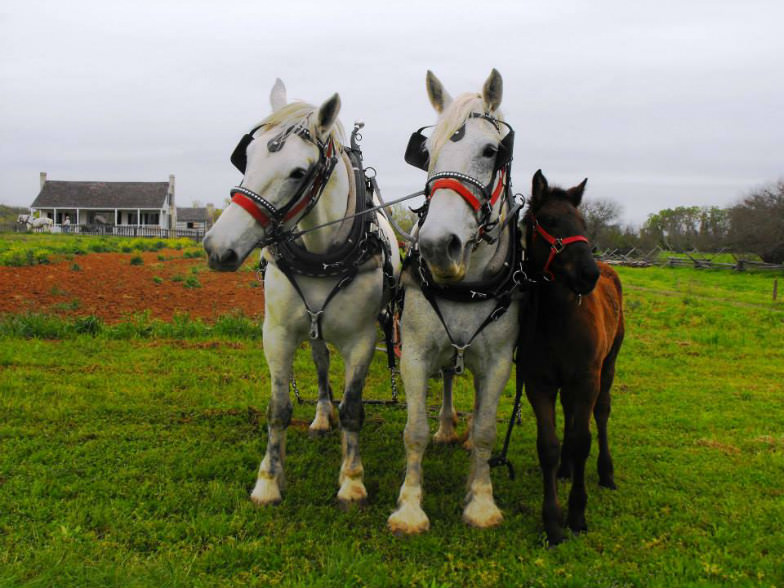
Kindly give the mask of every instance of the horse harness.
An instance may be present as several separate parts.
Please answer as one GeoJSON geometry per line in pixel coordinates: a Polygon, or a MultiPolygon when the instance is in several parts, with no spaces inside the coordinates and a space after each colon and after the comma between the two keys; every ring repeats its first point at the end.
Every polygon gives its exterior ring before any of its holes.
{"type": "MultiPolygon", "coordinates": [[[[417,285],[441,322],[454,351],[453,364],[447,371],[456,374],[464,374],[464,353],[486,326],[500,318],[510,306],[512,300],[519,297],[527,282],[523,266],[523,259],[517,225],[514,218],[519,207],[513,204],[510,173],[515,131],[508,124],[485,113],[471,113],[468,118],[481,118],[490,122],[500,133],[502,124],[510,130],[501,141],[496,157],[493,174],[488,184],[463,173],[447,171],[434,174],[428,178],[425,189],[426,203],[415,212],[419,215],[419,227],[424,223],[432,196],[438,189],[449,189],[458,193],[477,215],[477,237],[473,240],[475,249],[482,240],[491,243],[497,241],[508,222],[510,229],[508,252],[501,271],[487,281],[443,286],[435,283],[429,270],[420,253],[417,241],[413,243],[404,262],[403,270],[417,285]],[[496,300],[496,305],[471,336],[467,340],[459,342],[453,336],[438,304],[438,298],[466,303],[496,300]],[[502,194],[509,208],[507,221],[500,224],[497,238],[490,237],[491,230],[499,225],[499,220],[491,221],[492,209],[502,194]]],[[[423,127],[411,135],[405,156],[406,162],[427,171],[431,162],[426,144],[427,138],[421,132],[428,127],[423,127]]],[[[465,134],[465,123],[449,139],[454,142],[461,140],[465,134]]]]}
{"type": "MultiPolygon", "coordinates": [[[[277,208],[260,195],[240,186],[231,191],[232,201],[246,209],[264,227],[271,225],[271,235],[258,245],[267,249],[268,255],[260,260],[259,271],[263,279],[268,264],[272,263],[284,274],[301,299],[310,318],[309,337],[315,340],[322,340],[321,318],[328,305],[337,294],[350,285],[365,264],[377,255],[381,255],[385,291],[390,293],[388,298],[392,300],[395,281],[391,258],[391,245],[379,225],[376,214],[370,214],[373,207],[372,183],[366,176],[362,164],[362,154],[357,142],[359,124],[352,131],[350,148],[343,148],[354,174],[355,215],[346,240],[322,254],[310,253],[292,231],[284,229],[283,224],[292,219],[301,219],[316,205],[333,171],[338,159],[333,138],[325,144],[313,138],[305,126],[300,124],[288,128],[268,142],[267,148],[272,152],[280,150],[288,137],[295,134],[319,147],[319,160],[307,173],[299,189],[284,206],[277,208]],[[320,308],[315,309],[311,306],[297,280],[297,276],[338,279],[320,308]]],[[[247,163],[247,147],[253,139],[253,134],[262,126],[258,126],[245,135],[233,152],[231,159],[235,166],[244,173],[247,163]]]]}

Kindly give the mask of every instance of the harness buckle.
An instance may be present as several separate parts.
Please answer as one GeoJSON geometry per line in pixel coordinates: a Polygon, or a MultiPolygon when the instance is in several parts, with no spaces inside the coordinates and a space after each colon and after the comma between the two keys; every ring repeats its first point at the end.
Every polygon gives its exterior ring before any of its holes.
{"type": "Polygon", "coordinates": [[[315,312],[305,309],[310,317],[311,321],[310,329],[309,334],[310,339],[315,340],[321,339],[320,324],[320,317],[324,310],[320,310],[315,312]]]}
{"type": "Polygon", "coordinates": [[[555,253],[556,254],[560,254],[565,248],[565,246],[562,238],[556,238],[552,244],[552,248],[555,253]]]}
{"type": "Polygon", "coordinates": [[[462,346],[452,343],[453,348],[455,349],[454,364],[452,371],[455,375],[459,375],[463,374],[465,370],[464,361],[464,353],[466,349],[470,346],[470,343],[466,345],[462,346]]]}

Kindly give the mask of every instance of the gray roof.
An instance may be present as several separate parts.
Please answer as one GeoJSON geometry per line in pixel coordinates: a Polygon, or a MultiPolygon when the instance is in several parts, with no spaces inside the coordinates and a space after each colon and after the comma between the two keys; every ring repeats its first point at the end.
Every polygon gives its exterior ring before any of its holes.
{"type": "Polygon", "coordinates": [[[210,220],[207,207],[199,207],[181,208],[177,207],[177,222],[206,222],[210,220]]]}
{"type": "Polygon", "coordinates": [[[159,209],[164,206],[169,188],[169,182],[100,182],[78,181],[47,181],[30,207],[35,208],[47,208],[51,207],[66,208],[136,208],[159,209]]]}

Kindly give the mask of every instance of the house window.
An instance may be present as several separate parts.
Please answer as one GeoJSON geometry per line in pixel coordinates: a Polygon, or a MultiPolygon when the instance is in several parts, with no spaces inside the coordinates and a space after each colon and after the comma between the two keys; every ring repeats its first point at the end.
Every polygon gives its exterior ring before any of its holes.
{"type": "Polygon", "coordinates": [[[195,223],[193,222],[187,222],[187,227],[188,229],[192,229],[195,228],[195,223]]]}
{"type": "Polygon", "coordinates": [[[141,217],[142,219],[142,225],[159,225],[159,213],[142,213],[141,217]]]}
{"type": "Polygon", "coordinates": [[[137,224],[137,217],[136,213],[130,212],[129,212],[127,216],[129,225],[133,225],[137,224]]]}

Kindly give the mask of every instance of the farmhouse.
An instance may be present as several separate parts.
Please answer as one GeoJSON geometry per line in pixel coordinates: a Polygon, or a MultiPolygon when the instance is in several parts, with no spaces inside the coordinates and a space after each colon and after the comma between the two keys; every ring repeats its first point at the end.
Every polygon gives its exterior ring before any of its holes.
{"type": "Polygon", "coordinates": [[[40,175],[40,192],[30,207],[32,214],[38,212],[39,216],[53,219],[56,226],[62,226],[68,216],[67,225],[94,225],[152,227],[164,229],[176,228],[177,220],[174,195],[175,183],[174,175],[169,175],[169,182],[107,182],[85,181],[52,181],[47,179],[47,174],[43,171],[40,175]]]}
{"type": "Polygon", "coordinates": [[[195,229],[205,231],[211,227],[214,212],[214,208],[210,203],[205,207],[176,208],[176,229],[195,229]]]}

